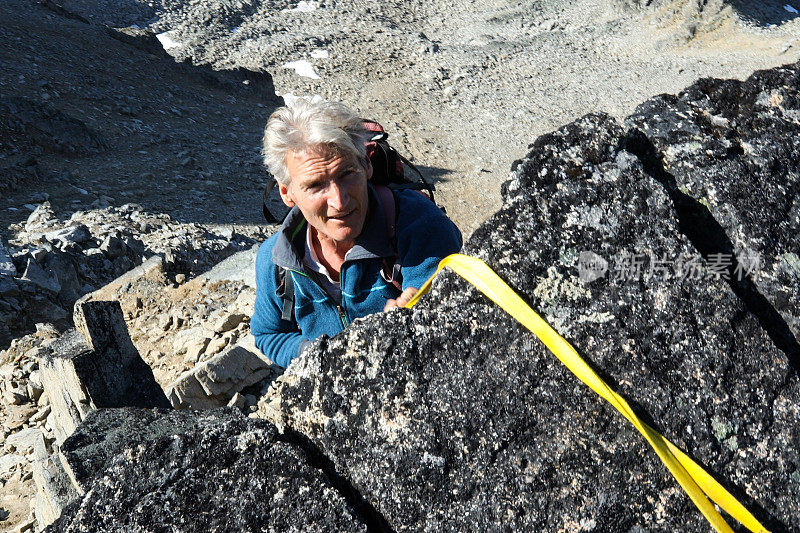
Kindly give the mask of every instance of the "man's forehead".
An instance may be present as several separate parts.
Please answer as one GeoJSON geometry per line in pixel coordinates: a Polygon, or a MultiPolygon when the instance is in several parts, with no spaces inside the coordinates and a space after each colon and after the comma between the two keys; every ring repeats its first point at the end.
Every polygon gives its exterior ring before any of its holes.
{"type": "Polygon", "coordinates": [[[348,153],[338,153],[329,149],[310,149],[312,150],[294,151],[290,151],[287,155],[286,163],[290,173],[294,171],[319,173],[354,164],[358,162],[357,158],[348,153]]]}

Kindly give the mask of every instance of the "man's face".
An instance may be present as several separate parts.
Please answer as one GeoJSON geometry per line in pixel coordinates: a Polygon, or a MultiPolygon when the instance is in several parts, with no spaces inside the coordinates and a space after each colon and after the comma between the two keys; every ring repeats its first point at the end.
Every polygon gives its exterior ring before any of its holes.
{"type": "Polygon", "coordinates": [[[322,152],[289,152],[286,157],[286,164],[290,179],[289,186],[279,185],[279,191],[285,204],[290,207],[297,205],[310,225],[317,230],[320,239],[328,238],[339,244],[352,245],[363,229],[367,214],[368,200],[367,180],[372,176],[372,167],[368,163],[365,169],[353,155],[333,155],[322,152]]]}

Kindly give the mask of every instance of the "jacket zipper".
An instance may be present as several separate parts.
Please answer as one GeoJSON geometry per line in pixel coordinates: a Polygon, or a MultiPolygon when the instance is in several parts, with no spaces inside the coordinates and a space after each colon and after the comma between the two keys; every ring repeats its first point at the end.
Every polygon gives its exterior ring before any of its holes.
{"type": "Polygon", "coordinates": [[[346,328],[348,324],[346,316],[342,307],[343,306],[336,306],[337,311],[339,315],[340,320],[344,328],[346,328]]]}
{"type": "MultiPolygon", "coordinates": [[[[344,306],[344,296],[342,296],[342,305],[335,305],[335,301],[333,297],[324,290],[324,288],[314,281],[311,277],[304,273],[293,269],[288,269],[292,272],[294,272],[309,279],[313,284],[317,285],[328,298],[331,303],[331,307],[333,307],[336,311],[342,324],[343,328],[346,328],[349,324],[345,311],[344,306]]],[[[340,271],[340,286],[341,284],[342,275],[340,271]]]]}
{"type": "MultiPolygon", "coordinates": [[[[341,301],[341,305],[337,307],[338,313],[344,329],[348,326],[348,323],[345,311],[345,300],[343,292],[342,294],[341,301]]],[[[343,285],[344,265],[343,263],[340,269],[340,280],[339,282],[340,286],[340,290],[343,285]]]]}

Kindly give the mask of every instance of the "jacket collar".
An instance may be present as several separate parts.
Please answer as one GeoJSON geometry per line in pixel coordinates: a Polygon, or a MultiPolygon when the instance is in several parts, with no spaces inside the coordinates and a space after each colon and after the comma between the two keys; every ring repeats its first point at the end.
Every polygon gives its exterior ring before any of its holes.
{"type": "MultiPolygon", "coordinates": [[[[357,237],[356,242],[352,249],[347,252],[346,261],[374,258],[391,258],[395,256],[394,244],[389,239],[384,211],[372,186],[368,182],[368,213],[362,233],[357,237]]],[[[272,261],[277,266],[297,271],[304,271],[303,258],[305,251],[306,232],[307,222],[296,205],[290,211],[280,228],[276,243],[272,252],[272,261]]]]}

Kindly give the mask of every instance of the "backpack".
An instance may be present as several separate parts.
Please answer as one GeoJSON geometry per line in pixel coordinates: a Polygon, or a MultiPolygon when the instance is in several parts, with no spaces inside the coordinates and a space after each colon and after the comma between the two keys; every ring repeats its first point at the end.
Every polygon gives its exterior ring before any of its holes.
{"type": "MultiPolygon", "coordinates": [[[[435,187],[427,181],[417,167],[387,143],[388,134],[378,122],[368,119],[361,119],[365,129],[372,134],[366,142],[367,155],[373,168],[373,174],[370,180],[380,200],[386,218],[387,234],[391,240],[395,254],[397,249],[395,234],[397,211],[393,190],[411,189],[417,191],[435,203],[434,191],[435,187]],[[405,176],[405,168],[411,168],[419,177],[421,181],[415,181],[405,176]]],[[[291,322],[294,310],[294,285],[286,269],[278,269],[278,288],[276,292],[283,302],[281,318],[291,322]]],[[[271,174],[263,192],[262,205],[262,212],[266,220],[271,223],[282,223],[289,211],[279,217],[269,210],[268,203],[269,196],[277,183],[271,174]]],[[[391,264],[384,259],[384,274],[390,283],[402,291],[401,267],[395,255],[395,261],[391,264]]]]}

